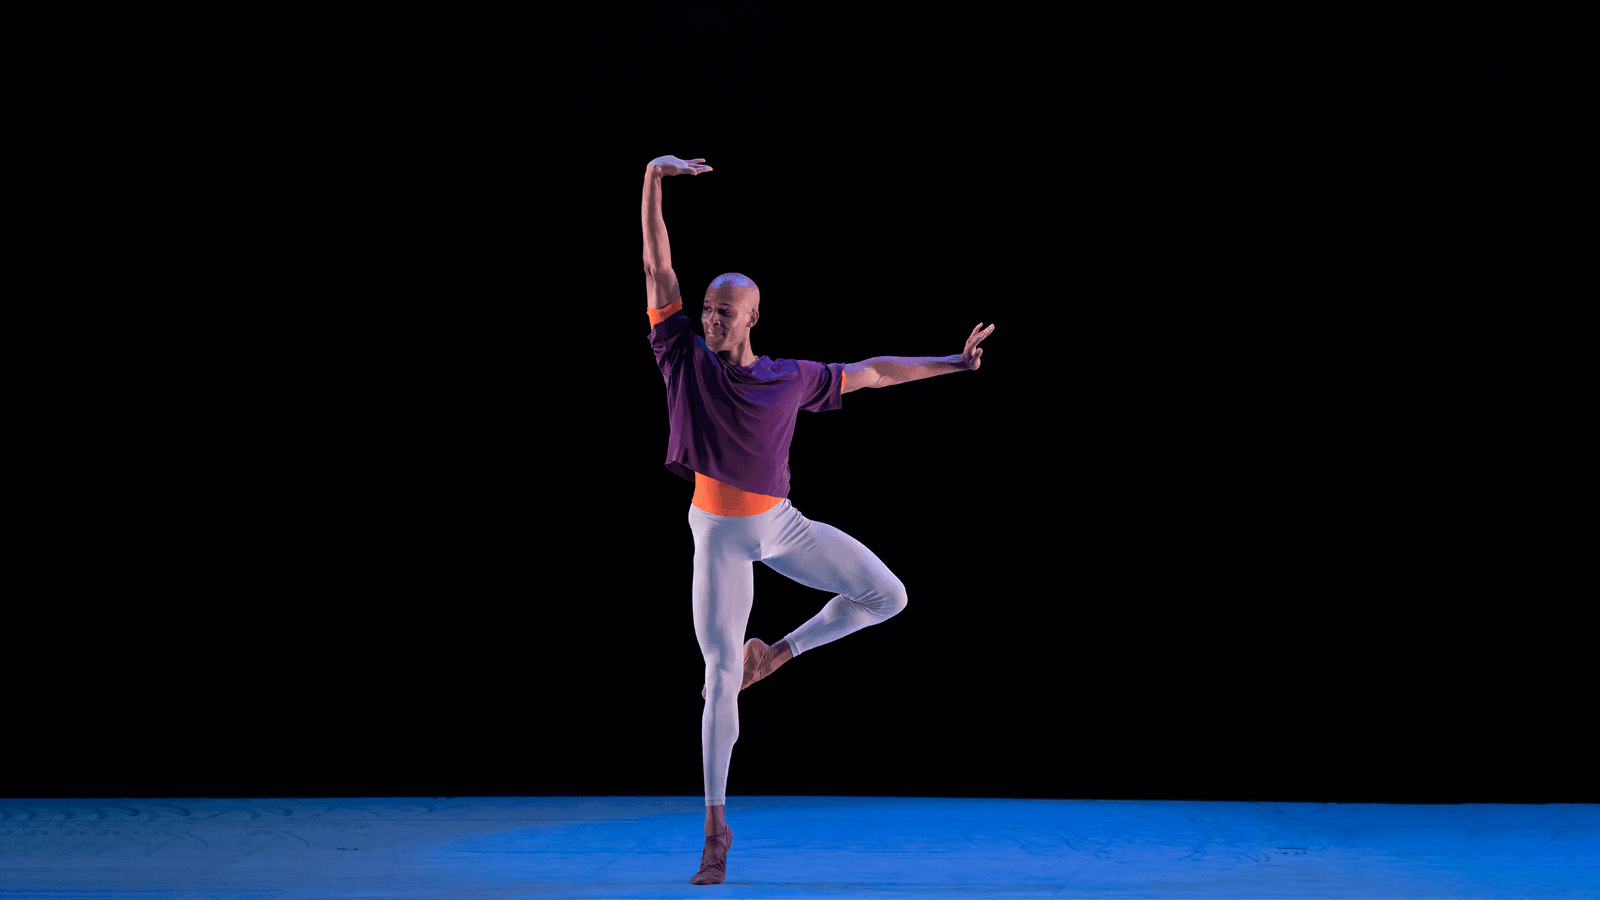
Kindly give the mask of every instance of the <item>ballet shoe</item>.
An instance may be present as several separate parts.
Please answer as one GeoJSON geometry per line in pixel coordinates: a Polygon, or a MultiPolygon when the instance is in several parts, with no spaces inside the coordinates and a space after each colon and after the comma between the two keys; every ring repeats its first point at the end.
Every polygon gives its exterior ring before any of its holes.
{"type": "MultiPolygon", "coordinates": [[[[768,667],[775,653],[771,647],[760,640],[752,638],[745,643],[744,648],[742,683],[740,690],[742,691],[769,674],[768,667]]],[[[707,694],[706,686],[702,686],[702,699],[706,698],[707,694]]]]}
{"type": "Polygon", "coordinates": [[[725,878],[727,853],[731,849],[732,837],[731,828],[727,828],[715,836],[706,836],[699,871],[690,879],[689,883],[699,885],[723,883],[725,878]]]}

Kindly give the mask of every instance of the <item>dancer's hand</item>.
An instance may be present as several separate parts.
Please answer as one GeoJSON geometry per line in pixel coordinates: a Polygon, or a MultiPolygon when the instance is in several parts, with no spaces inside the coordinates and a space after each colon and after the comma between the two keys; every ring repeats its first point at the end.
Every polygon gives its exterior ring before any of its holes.
{"type": "Polygon", "coordinates": [[[979,331],[982,326],[981,321],[974,329],[967,339],[960,363],[963,369],[970,370],[975,370],[980,367],[983,350],[977,346],[979,342],[993,332],[996,326],[992,324],[986,329],[979,331]]]}
{"type": "Polygon", "coordinates": [[[700,165],[706,161],[703,157],[691,160],[684,160],[670,155],[655,158],[647,166],[664,176],[687,174],[696,175],[714,170],[710,166],[700,165]]]}

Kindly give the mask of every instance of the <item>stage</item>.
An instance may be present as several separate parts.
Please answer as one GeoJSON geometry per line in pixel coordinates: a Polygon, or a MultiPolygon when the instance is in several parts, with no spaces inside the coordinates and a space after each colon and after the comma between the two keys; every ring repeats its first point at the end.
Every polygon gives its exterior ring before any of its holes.
{"type": "Polygon", "coordinates": [[[724,885],[690,886],[701,852],[705,808],[700,797],[395,797],[391,798],[0,800],[0,897],[235,898],[526,898],[804,897],[1451,898],[1591,898],[1600,896],[1600,805],[1419,805],[1238,802],[731,796],[726,815],[735,836],[724,885]]]}

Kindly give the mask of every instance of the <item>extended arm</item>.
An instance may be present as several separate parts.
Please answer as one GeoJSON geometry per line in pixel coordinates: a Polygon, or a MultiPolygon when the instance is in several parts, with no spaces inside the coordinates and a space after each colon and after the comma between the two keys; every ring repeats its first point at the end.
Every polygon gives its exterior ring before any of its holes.
{"type": "Polygon", "coordinates": [[[700,165],[705,159],[684,161],[674,156],[664,156],[653,160],[646,166],[641,205],[641,219],[643,234],[643,265],[646,276],[648,307],[654,309],[664,308],[681,299],[678,281],[673,269],[670,245],[662,213],[662,179],[667,176],[681,174],[698,174],[704,171],[712,171],[712,167],[700,165]]]}
{"type": "Polygon", "coordinates": [[[846,365],[845,392],[862,387],[881,387],[905,383],[952,372],[976,370],[980,367],[983,350],[977,345],[996,329],[994,324],[984,329],[981,321],[968,337],[962,354],[942,357],[904,357],[882,356],[846,365]]]}
{"type": "Polygon", "coordinates": [[[952,372],[966,370],[960,355],[939,357],[907,357],[887,356],[875,357],[846,367],[847,379],[846,386],[853,389],[857,380],[857,370],[864,371],[859,386],[876,388],[906,383],[952,372]]]}

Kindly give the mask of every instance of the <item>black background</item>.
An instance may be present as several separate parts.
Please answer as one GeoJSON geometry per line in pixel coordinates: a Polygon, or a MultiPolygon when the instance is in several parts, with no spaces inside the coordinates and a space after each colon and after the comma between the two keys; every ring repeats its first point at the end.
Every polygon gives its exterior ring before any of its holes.
{"type": "MultiPolygon", "coordinates": [[[[910,606],[897,618],[810,653],[744,695],[728,793],[1439,802],[1592,802],[1575,731],[1588,685],[1566,609],[1583,596],[1560,576],[1578,546],[1536,508],[1560,478],[1526,394],[1524,222],[1545,119],[1535,99],[1559,24],[1511,10],[1414,8],[1344,17],[1145,13],[1048,23],[1012,11],[886,22],[743,4],[664,9],[546,5],[528,22],[301,23],[260,44],[207,103],[174,106],[186,132],[212,136],[162,164],[184,175],[154,219],[184,238],[176,248],[145,231],[124,238],[122,280],[142,298],[100,322],[112,346],[37,517],[44,626],[22,628],[8,796],[699,795],[702,665],[690,615],[689,484],[665,470],[665,396],[648,347],[636,206],[645,163],[657,156],[704,157],[716,171],[663,183],[673,262],[692,319],[711,277],[738,270],[763,288],[755,354],[830,362],[957,353],[974,325],[996,323],[980,370],[845,396],[842,411],[800,416],[791,457],[794,507],[863,541],[907,584],[910,606]],[[218,138],[201,108],[236,129],[218,138]]],[[[775,643],[829,599],[758,565],[749,634],[775,643]]],[[[175,66],[170,82],[194,86],[205,73],[175,66]]]]}

